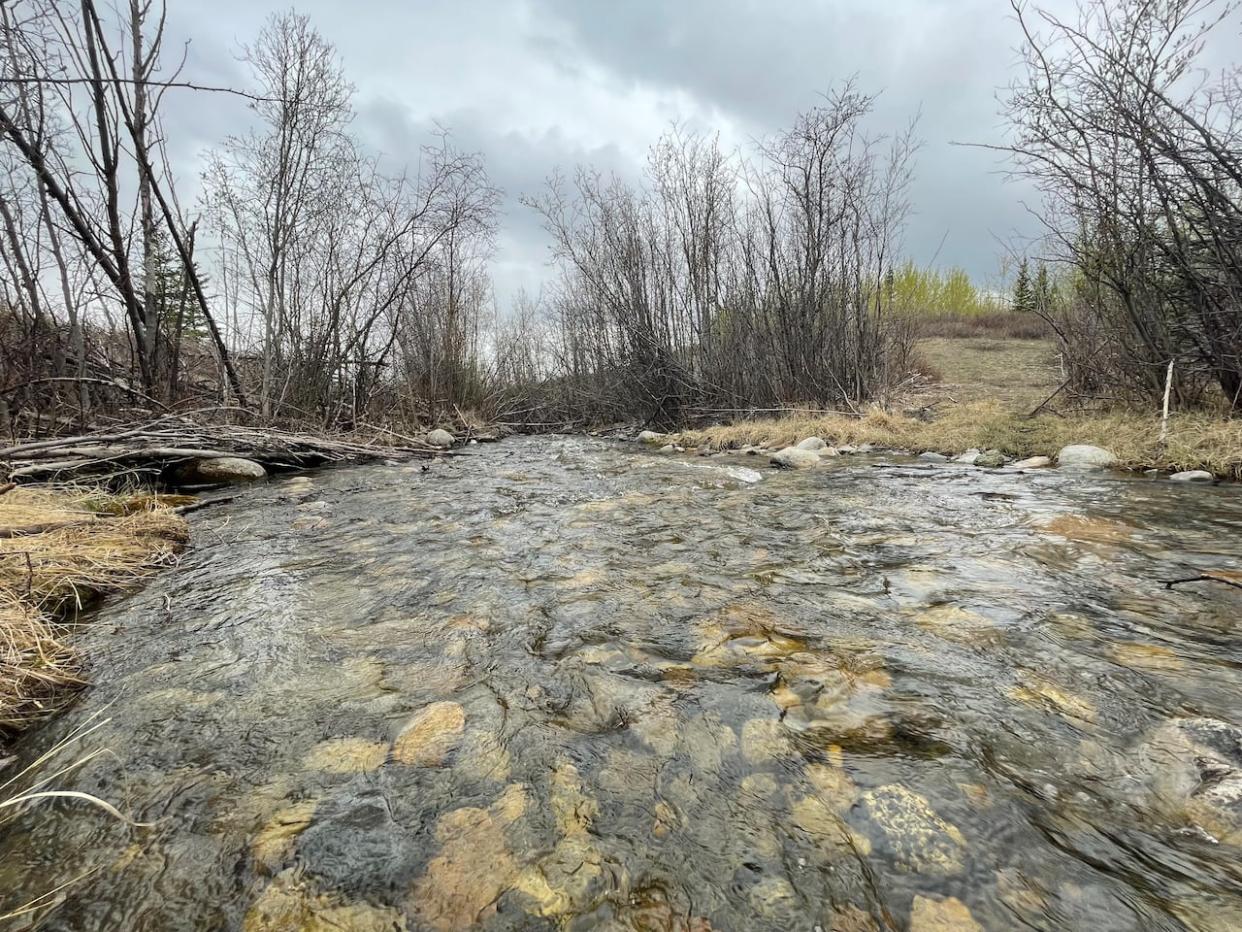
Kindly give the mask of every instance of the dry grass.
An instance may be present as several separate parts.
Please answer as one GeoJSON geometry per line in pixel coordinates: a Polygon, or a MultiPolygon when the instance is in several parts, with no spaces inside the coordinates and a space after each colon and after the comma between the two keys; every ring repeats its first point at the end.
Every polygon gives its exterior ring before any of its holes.
{"type": "Polygon", "coordinates": [[[917,346],[919,355],[939,377],[939,383],[927,394],[956,403],[995,400],[1016,413],[1027,414],[1055,391],[1062,380],[1055,343],[1044,340],[982,338],[937,338],[921,340],[917,346]]]}
{"type": "Polygon", "coordinates": [[[973,338],[1048,340],[1052,337],[1051,329],[1046,321],[1034,314],[997,311],[993,312],[954,314],[927,314],[915,315],[913,319],[919,336],[923,338],[958,339],[973,338]]]}
{"type": "Polygon", "coordinates": [[[1113,451],[1123,468],[1175,470],[1203,469],[1223,478],[1242,479],[1242,421],[1195,414],[1173,416],[1166,445],[1159,442],[1160,424],[1158,416],[1133,413],[1100,413],[1064,418],[1050,415],[1027,419],[999,402],[974,402],[953,406],[932,420],[873,409],[861,417],[833,413],[752,421],[682,433],[675,441],[681,445],[716,450],[740,448],[749,444],[771,448],[793,444],[809,436],[818,436],[835,445],[872,444],[879,447],[955,454],[972,448],[1000,450],[1012,456],[1055,455],[1061,447],[1075,443],[1095,444],[1113,451]]]}
{"type": "Polygon", "coordinates": [[[66,688],[79,683],[77,657],[62,642],[66,620],[92,596],[125,589],[176,557],[187,539],[187,523],[169,507],[183,500],[157,496],[117,496],[79,489],[19,488],[0,496],[0,738],[12,734],[49,711],[66,688]]]}

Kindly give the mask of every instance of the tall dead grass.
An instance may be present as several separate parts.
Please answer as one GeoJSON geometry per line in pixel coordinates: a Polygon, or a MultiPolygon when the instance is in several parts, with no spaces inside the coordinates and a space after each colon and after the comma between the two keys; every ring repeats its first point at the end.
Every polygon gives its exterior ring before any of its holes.
{"type": "Polygon", "coordinates": [[[1242,480],[1242,421],[1205,414],[1184,414],[1171,417],[1168,441],[1160,443],[1160,417],[1128,412],[1025,418],[991,401],[956,405],[931,420],[875,409],[868,410],[862,417],[833,413],[749,421],[678,434],[677,444],[718,450],[735,449],[750,445],[772,448],[793,444],[813,435],[835,445],[859,445],[868,443],[881,447],[956,454],[971,448],[996,449],[1013,456],[1055,455],[1065,445],[1080,443],[1093,444],[1112,450],[1123,469],[1206,470],[1219,477],[1242,480]]]}
{"type": "Polygon", "coordinates": [[[119,496],[75,488],[18,488],[0,496],[0,740],[12,735],[54,709],[67,690],[81,682],[79,659],[63,640],[68,623],[91,597],[127,588],[174,559],[188,537],[187,523],[169,507],[175,503],[162,496],[119,496]]]}

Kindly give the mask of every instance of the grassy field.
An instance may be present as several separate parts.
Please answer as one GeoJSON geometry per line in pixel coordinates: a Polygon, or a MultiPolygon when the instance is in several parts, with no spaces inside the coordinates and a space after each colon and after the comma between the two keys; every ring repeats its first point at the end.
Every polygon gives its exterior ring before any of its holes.
{"type": "Polygon", "coordinates": [[[1061,383],[1060,367],[1055,345],[1045,340],[992,338],[988,337],[950,338],[921,339],[917,351],[928,366],[940,379],[927,394],[934,398],[942,397],[949,402],[967,403],[993,400],[1015,413],[1028,413],[1053,393],[1061,383]]]}

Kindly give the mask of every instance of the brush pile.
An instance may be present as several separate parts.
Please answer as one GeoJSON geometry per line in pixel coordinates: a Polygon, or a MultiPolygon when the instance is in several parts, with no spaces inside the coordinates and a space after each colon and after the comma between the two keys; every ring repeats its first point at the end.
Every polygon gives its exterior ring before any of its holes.
{"type": "Polygon", "coordinates": [[[8,479],[16,482],[89,480],[97,483],[126,479],[147,481],[165,479],[199,462],[226,459],[242,459],[260,464],[267,472],[315,467],[336,463],[436,455],[441,452],[426,442],[385,432],[363,437],[356,435],[327,437],[259,427],[203,423],[172,415],[141,424],[110,428],[86,434],[31,441],[0,449],[0,464],[7,464],[8,479]]]}

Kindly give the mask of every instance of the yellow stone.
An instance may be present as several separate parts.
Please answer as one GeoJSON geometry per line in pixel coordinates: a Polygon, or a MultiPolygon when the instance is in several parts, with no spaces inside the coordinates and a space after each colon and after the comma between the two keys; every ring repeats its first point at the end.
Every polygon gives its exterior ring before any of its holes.
{"type": "Polygon", "coordinates": [[[990,639],[997,635],[998,630],[991,620],[975,612],[950,604],[942,604],[918,612],[916,620],[920,626],[941,636],[956,640],[973,641],[990,639]]]}
{"type": "Polygon", "coordinates": [[[779,681],[769,695],[780,709],[785,710],[796,707],[802,704],[802,699],[783,681],[779,681]]]}
{"type": "Polygon", "coordinates": [[[844,814],[853,806],[858,796],[858,788],[843,770],[820,764],[813,764],[806,767],[806,776],[809,782],[820,795],[823,800],[837,812],[844,814]]]}
{"type": "Polygon", "coordinates": [[[1076,542],[1103,544],[1122,544],[1131,540],[1139,530],[1131,525],[1110,519],[1077,515],[1063,515],[1043,524],[1041,529],[1076,542]]]}
{"type": "Polygon", "coordinates": [[[565,835],[585,834],[598,814],[598,803],[586,794],[577,769],[571,762],[561,761],[554,768],[551,779],[550,800],[559,831],[565,835]]]}
{"type": "Polygon", "coordinates": [[[418,712],[402,730],[393,743],[392,758],[400,763],[418,766],[439,766],[460,742],[465,722],[464,708],[458,703],[445,701],[431,704],[418,712]]]}
{"type": "Polygon", "coordinates": [[[396,910],[363,904],[348,904],[314,892],[287,870],[276,878],[260,895],[246,912],[242,925],[243,932],[388,932],[404,932],[407,928],[404,917],[396,910]]]}
{"type": "Polygon", "coordinates": [[[580,912],[591,898],[592,890],[604,873],[604,861],[585,836],[563,839],[550,855],[536,865],[522,870],[513,887],[534,900],[536,913],[547,918],[566,916],[580,912]]]}
{"type": "Polygon", "coordinates": [[[1184,666],[1182,659],[1170,648],[1158,645],[1124,642],[1112,644],[1111,653],[1116,661],[1126,666],[1148,672],[1174,672],[1182,670],[1184,666]]]}
{"type": "Polygon", "coordinates": [[[681,824],[681,820],[675,808],[665,801],[661,800],[654,806],[654,817],[652,833],[657,838],[665,838],[673,829],[681,824]]]}
{"type": "Polygon", "coordinates": [[[488,810],[468,806],[446,813],[437,822],[435,835],[441,846],[438,855],[430,861],[424,874],[416,881],[409,900],[409,907],[423,923],[441,932],[450,932],[476,925],[494,912],[496,899],[518,879],[519,867],[506,843],[503,830],[525,812],[528,802],[526,787],[513,783],[488,810]]]}
{"type": "Polygon", "coordinates": [[[368,772],[376,770],[383,764],[389,750],[385,744],[358,738],[333,738],[320,743],[311,749],[303,759],[303,769],[324,771],[329,773],[348,774],[368,772]]]}
{"type": "Polygon", "coordinates": [[[317,804],[316,800],[308,800],[278,811],[252,838],[250,847],[256,867],[260,873],[272,873],[279,869],[292,851],[295,839],[311,824],[317,804]]]}
{"type": "Polygon", "coordinates": [[[1085,699],[1071,694],[1052,682],[1040,676],[1028,675],[1021,686],[1011,688],[1009,692],[1012,697],[1025,703],[1035,705],[1045,704],[1050,705],[1062,715],[1088,722],[1094,722],[1096,718],[1096,711],[1093,705],[1085,699]]]}
{"type": "Polygon", "coordinates": [[[977,923],[966,905],[956,898],[937,900],[916,895],[913,905],[910,924],[910,932],[983,932],[983,928],[977,923]]]}

